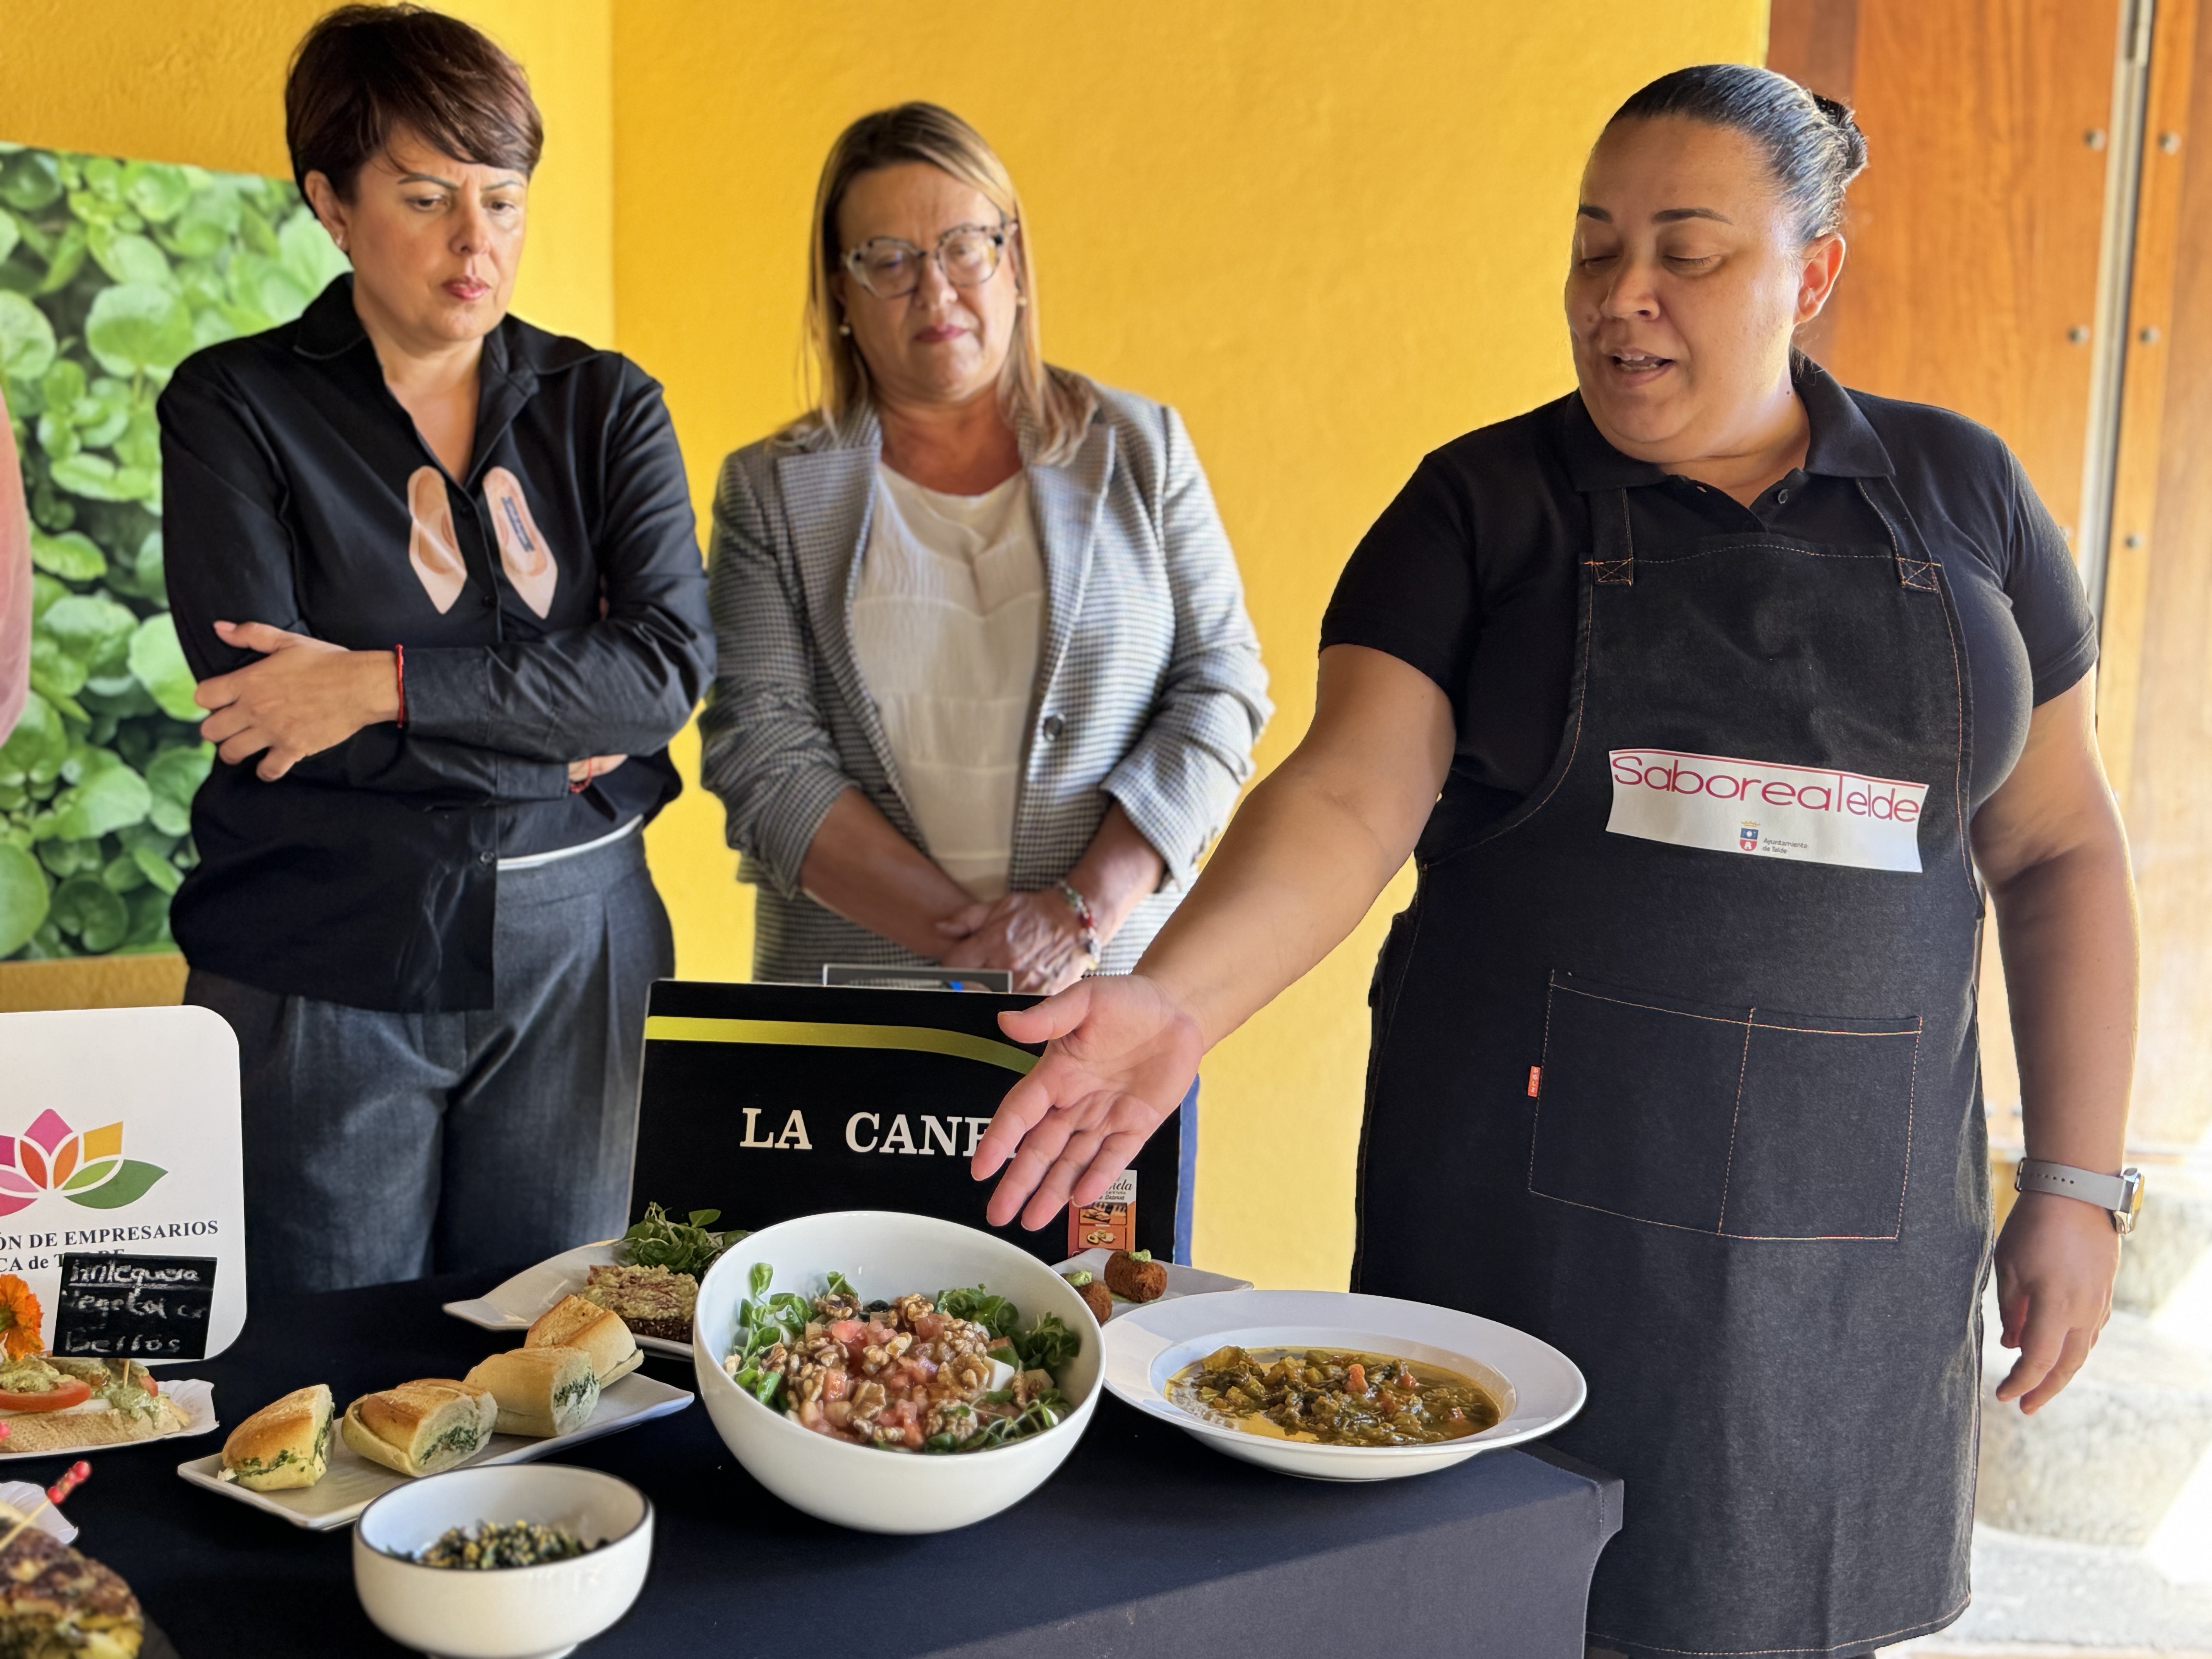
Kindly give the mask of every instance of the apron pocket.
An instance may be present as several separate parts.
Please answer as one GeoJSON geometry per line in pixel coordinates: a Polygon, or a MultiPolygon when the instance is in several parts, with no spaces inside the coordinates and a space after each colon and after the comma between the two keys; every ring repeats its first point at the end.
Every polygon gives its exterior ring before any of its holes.
{"type": "Polygon", "coordinates": [[[1745,1239],[1895,1238],[1900,1231],[1920,1022],[1916,1015],[1871,1021],[1698,1003],[1553,972],[1537,1084],[1528,1187],[1534,1194],[1643,1222],[1745,1239]]]}

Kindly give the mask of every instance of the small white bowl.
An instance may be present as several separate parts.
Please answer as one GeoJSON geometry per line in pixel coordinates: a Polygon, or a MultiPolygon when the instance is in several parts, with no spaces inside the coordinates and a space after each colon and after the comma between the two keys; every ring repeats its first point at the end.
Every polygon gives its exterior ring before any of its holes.
{"type": "Polygon", "coordinates": [[[805,1217],[763,1229],[731,1247],[711,1267],[699,1287],[692,1340],[700,1395],[719,1433],[746,1471],[776,1496],[809,1515],[858,1530],[907,1534],[949,1531],[982,1520],[1019,1502],[1048,1479],[1073,1449],[1093,1415],[1103,1364],[1098,1326],[1074,1290],[1053,1268],[988,1233],[943,1220],[898,1212],[854,1211],[805,1217]],[[775,1271],[770,1291],[820,1294],[830,1270],[844,1273],[865,1302],[981,1285],[1015,1304],[1024,1330],[1047,1311],[1056,1315],[1081,1339],[1079,1353],[1057,1376],[1072,1413],[1060,1425],[1008,1444],[970,1454],[902,1454],[836,1440],[802,1427],[737,1386],[720,1364],[733,1345],[738,1303],[749,1294],[751,1269],[764,1261],[775,1271]]]}
{"type": "Polygon", "coordinates": [[[1548,1433],[1571,1419],[1585,1401],[1587,1387],[1578,1368],[1556,1348],[1513,1328],[1455,1310],[1388,1297],[1336,1292],[1252,1290],[1195,1297],[1126,1310],[1105,1328],[1106,1385],[1115,1395],[1226,1455],[1303,1478],[1342,1481],[1386,1480],[1424,1474],[1548,1433]],[[1442,1367],[1471,1377],[1490,1391],[1502,1410],[1499,1422],[1474,1435],[1423,1445],[1366,1448],[1279,1439],[1203,1420],[1170,1401],[1165,1390],[1175,1374],[1226,1344],[1252,1349],[1314,1347],[1382,1353],[1442,1367]]]}
{"type": "Polygon", "coordinates": [[[458,1470],[395,1486],[368,1504],[356,1526],[352,1552],[356,1593],[373,1622],[395,1642],[446,1659],[556,1659],[613,1626],[636,1601],[653,1553],[653,1510],[641,1491],[614,1476],[585,1468],[544,1463],[458,1470]],[[474,1571],[427,1566],[388,1553],[417,1553],[451,1528],[520,1520],[560,1527],[601,1547],[572,1559],[526,1567],[474,1571]]]}

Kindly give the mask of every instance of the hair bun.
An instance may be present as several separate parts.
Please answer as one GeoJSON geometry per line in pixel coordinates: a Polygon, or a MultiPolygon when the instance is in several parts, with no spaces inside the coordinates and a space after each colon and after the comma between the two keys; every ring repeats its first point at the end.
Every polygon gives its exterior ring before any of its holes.
{"type": "Polygon", "coordinates": [[[1853,109],[1839,100],[1814,92],[1811,96],[1820,113],[1842,139],[1847,178],[1855,175],[1865,167],[1868,155],[1866,140],[1856,120],[1853,109]]]}

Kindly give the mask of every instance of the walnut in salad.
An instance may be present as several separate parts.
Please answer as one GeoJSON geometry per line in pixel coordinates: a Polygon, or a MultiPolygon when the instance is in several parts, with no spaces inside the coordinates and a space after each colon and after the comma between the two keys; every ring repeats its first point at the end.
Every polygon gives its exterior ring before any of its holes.
{"type": "Polygon", "coordinates": [[[1071,1411],[1055,1375],[1079,1352],[1079,1338],[1057,1316],[1045,1314],[1027,1332],[1018,1331],[1019,1310],[981,1287],[864,1303],[842,1273],[830,1273],[828,1291],[810,1299],[792,1292],[769,1295],[772,1271],[764,1264],[754,1267],[750,1296],[740,1304],[737,1340],[723,1367],[741,1387],[802,1426],[832,1438],[896,1451],[932,1453],[969,1452],[1006,1443],[1058,1425],[1071,1411]]]}

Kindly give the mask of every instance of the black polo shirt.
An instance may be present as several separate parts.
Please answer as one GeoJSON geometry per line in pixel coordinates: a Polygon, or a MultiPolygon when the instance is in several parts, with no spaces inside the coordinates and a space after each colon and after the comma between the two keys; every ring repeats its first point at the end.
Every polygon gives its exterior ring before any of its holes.
{"type": "Polygon", "coordinates": [[[447,476],[387,386],[342,276],[294,324],[204,349],[181,364],[161,398],[166,582],[179,641],[200,679],[254,659],[221,642],[214,621],[261,622],[362,650],[405,647],[406,723],[371,726],[272,782],[218,761],[193,804],[198,860],[173,902],[171,927],[191,964],[262,988],[375,1009],[425,1012],[489,1008],[497,859],[580,845],[665,805],[682,787],[665,750],[712,677],[714,650],[688,484],[659,386],[624,358],[508,319],[484,339],[474,449],[465,478],[447,476]],[[631,758],[582,794],[569,792],[567,763],[605,753],[631,758]]]}
{"type": "Polygon", "coordinates": [[[1797,357],[1795,380],[1811,424],[1808,460],[1747,507],[1723,492],[1621,454],[1602,438],[1577,393],[1468,434],[1429,454],[1353,552],[1323,619],[1322,645],[1355,644],[1388,652],[1431,676],[1451,700],[1458,727],[1451,796],[1478,820],[1510,810],[1543,779],[1564,738],[1575,645],[1577,565],[1591,544],[1589,494],[1625,488],[1638,545],[1680,544],[1705,536],[1765,529],[1815,544],[1888,544],[1888,534],[1855,481],[1892,476],[1923,538],[1942,564],[1961,618],[1972,697],[1971,804],[1978,808],[2008,775],[2022,750],[2033,708],[2074,685],[2096,660],[2096,625],[2064,538],[2003,442],[1984,428],[1948,411],[1846,390],[1810,359],[1797,357]]]}

